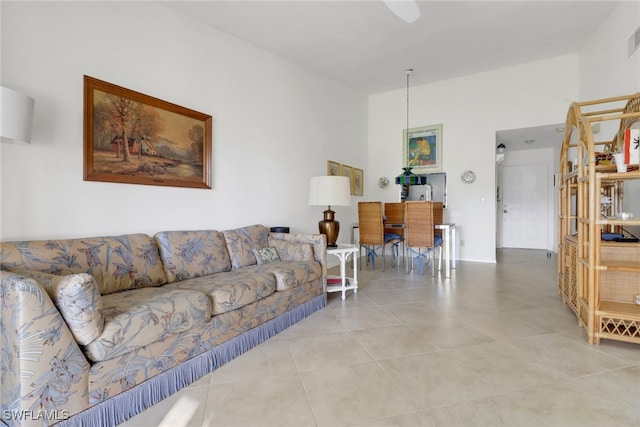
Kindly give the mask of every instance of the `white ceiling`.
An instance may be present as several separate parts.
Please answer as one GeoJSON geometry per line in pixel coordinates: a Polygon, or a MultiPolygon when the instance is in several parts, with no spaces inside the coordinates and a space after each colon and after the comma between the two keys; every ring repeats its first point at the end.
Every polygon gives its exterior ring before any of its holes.
{"type": "Polygon", "coordinates": [[[300,0],[278,1],[263,0],[251,1],[163,1],[159,1],[180,13],[194,18],[324,75],[370,94],[403,88],[406,83],[405,69],[412,68],[411,84],[422,84],[576,52],[582,48],[588,38],[616,6],[617,1],[430,1],[418,0],[421,17],[411,25],[395,16],[381,0],[300,0]]]}
{"type": "MultiPolygon", "coordinates": [[[[400,19],[389,10],[382,0],[299,0],[277,1],[266,0],[248,1],[243,0],[169,1],[157,0],[179,13],[189,16],[367,94],[377,93],[404,88],[406,84],[406,68],[412,68],[411,85],[423,84],[576,52],[582,48],[590,36],[615,8],[618,1],[523,1],[433,1],[417,0],[422,16],[411,25],[400,19]]],[[[548,142],[558,124],[545,127],[500,132],[499,136],[510,149],[550,146],[557,142],[548,142]],[[524,139],[534,139],[538,142],[524,147],[524,139]]]]}

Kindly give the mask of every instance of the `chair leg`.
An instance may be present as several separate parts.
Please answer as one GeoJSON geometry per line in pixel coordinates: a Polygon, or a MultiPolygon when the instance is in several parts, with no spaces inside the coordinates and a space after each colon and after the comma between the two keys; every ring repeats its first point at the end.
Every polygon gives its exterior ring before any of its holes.
{"type": "Polygon", "coordinates": [[[435,250],[432,250],[430,254],[431,259],[431,263],[432,277],[435,277],[435,258],[434,260],[435,254],[435,250]]]}
{"type": "Polygon", "coordinates": [[[372,266],[372,270],[375,270],[375,262],[376,258],[375,247],[371,249],[370,253],[372,266]]]}
{"type": "Polygon", "coordinates": [[[366,251],[367,261],[366,259],[367,264],[368,264],[370,260],[372,265],[372,270],[375,270],[375,261],[376,255],[375,250],[375,246],[372,246],[364,245],[364,247],[366,251]]]}
{"type": "MultiPolygon", "coordinates": [[[[392,268],[393,266],[393,261],[397,259],[397,265],[398,269],[400,267],[399,256],[399,248],[400,242],[396,243],[393,243],[391,248],[392,250],[392,268]]],[[[383,256],[383,269],[384,267],[384,254],[383,256]]],[[[384,245],[383,247],[383,254],[384,252],[384,245]]]]}
{"type": "Polygon", "coordinates": [[[423,257],[425,257],[421,254],[421,250],[419,248],[417,257],[418,259],[418,268],[420,276],[424,275],[423,274],[423,257]]]}
{"type": "Polygon", "coordinates": [[[405,248],[405,257],[408,255],[410,258],[410,260],[406,260],[405,263],[405,271],[408,275],[413,268],[413,258],[410,253],[407,253],[410,251],[410,247],[409,249],[405,248]]]}
{"type": "Polygon", "coordinates": [[[386,271],[385,270],[385,249],[386,245],[387,244],[383,243],[382,248],[382,272],[386,271]]]}

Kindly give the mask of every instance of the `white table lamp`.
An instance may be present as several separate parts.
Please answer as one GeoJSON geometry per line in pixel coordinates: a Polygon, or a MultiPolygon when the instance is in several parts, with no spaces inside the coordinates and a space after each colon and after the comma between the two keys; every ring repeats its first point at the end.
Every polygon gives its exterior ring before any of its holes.
{"type": "Polygon", "coordinates": [[[334,216],[335,212],[331,210],[331,206],[347,206],[351,204],[350,189],[350,178],[342,176],[318,176],[310,178],[309,203],[310,206],[328,206],[328,209],[324,211],[324,219],[319,222],[319,233],[327,235],[327,243],[328,247],[337,247],[336,243],[339,232],[339,222],[335,220],[334,216]]]}

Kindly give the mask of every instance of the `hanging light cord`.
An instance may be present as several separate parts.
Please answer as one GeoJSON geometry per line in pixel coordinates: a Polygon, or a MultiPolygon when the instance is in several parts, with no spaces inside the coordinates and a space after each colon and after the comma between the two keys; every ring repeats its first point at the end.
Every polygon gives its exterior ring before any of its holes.
{"type": "Polygon", "coordinates": [[[407,69],[406,72],[406,85],[407,97],[406,101],[407,105],[407,115],[406,119],[407,137],[407,143],[408,145],[409,137],[409,82],[410,76],[413,71],[413,69],[407,69]]]}

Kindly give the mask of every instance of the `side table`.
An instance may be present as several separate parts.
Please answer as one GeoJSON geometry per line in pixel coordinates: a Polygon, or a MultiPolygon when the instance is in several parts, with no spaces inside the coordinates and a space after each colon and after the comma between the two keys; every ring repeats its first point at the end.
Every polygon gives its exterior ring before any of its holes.
{"type": "Polygon", "coordinates": [[[340,282],[335,284],[325,283],[325,289],[327,293],[332,292],[342,292],[342,301],[346,298],[346,290],[352,290],[357,293],[358,284],[357,279],[357,255],[359,251],[357,245],[347,244],[338,244],[338,247],[327,248],[327,254],[336,255],[340,260],[340,276],[327,276],[327,280],[336,279],[340,282]],[[346,277],[346,263],[350,255],[352,255],[353,263],[353,277],[346,277]]]}

